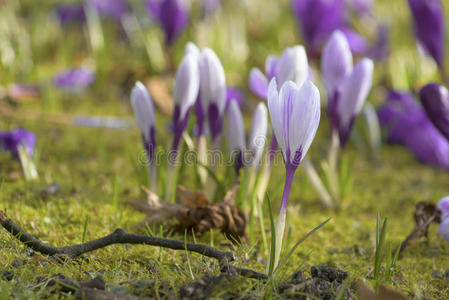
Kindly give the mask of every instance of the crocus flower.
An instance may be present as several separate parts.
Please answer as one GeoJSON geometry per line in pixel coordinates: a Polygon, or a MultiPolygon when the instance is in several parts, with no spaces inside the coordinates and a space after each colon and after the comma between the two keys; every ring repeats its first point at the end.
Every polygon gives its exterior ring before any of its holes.
{"type": "Polygon", "coordinates": [[[156,145],[155,134],[156,130],[155,121],[154,108],[152,100],[145,86],[141,82],[137,82],[131,92],[131,103],[135,116],[136,122],[141,132],[144,148],[151,162],[153,160],[154,150],[156,145]]]}
{"type": "Polygon", "coordinates": [[[226,104],[226,90],[225,75],[223,67],[217,55],[209,48],[202,49],[199,63],[200,67],[200,99],[202,107],[208,118],[210,132],[213,142],[217,141],[222,129],[223,120],[223,116],[226,104]]]}
{"type": "Polygon", "coordinates": [[[403,145],[410,149],[417,159],[424,163],[444,168],[449,170],[449,143],[441,133],[435,127],[429,119],[422,107],[417,104],[410,93],[402,92],[390,91],[387,97],[387,101],[379,108],[378,113],[380,124],[386,128],[388,133],[387,138],[388,143],[403,145]]]}
{"type": "Polygon", "coordinates": [[[440,200],[437,207],[441,212],[442,213],[441,218],[441,222],[439,226],[438,233],[447,241],[449,241],[449,196],[446,196],[440,200]]]}
{"type": "Polygon", "coordinates": [[[148,178],[150,187],[155,193],[157,184],[156,181],[156,167],[154,163],[154,152],[156,145],[155,135],[156,131],[154,108],[152,100],[145,86],[141,82],[137,82],[131,92],[131,103],[137,124],[141,132],[143,146],[149,162],[147,170],[148,170],[148,178]]]}
{"type": "Polygon", "coordinates": [[[174,138],[172,148],[172,150],[177,151],[182,134],[187,125],[190,108],[191,110],[198,96],[200,80],[200,76],[198,66],[198,57],[189,53],[184,56],[176,73],[174,82],[173,97],[175,105],[173,114],[174,134],[174,138]]]}
{"type": "Polygon", "coordinates": [[[449,93],[447,89],[443,86],[436,83],[430,83],[423,87],[420,91],[420,99],[423,106],[426,112],[428,117],[444,136],[449,140],[449,93]]]}
{"type": "Polygon", "coordinates": [[[261,162],[263,151],[265,146],[268,126],[267,111],[266,105],[263,103],[259,103],[256,108],[253,117],[248,139],[248,149],[251,154],[252,158],[252,163],[254,167],[258,167],[261,162]]]}
{"type": "Polygon", "coordinates": [[[441,68],[444,63],[444,39],[445,33],[444,10],[440,0],[407,0],[414,19],[416,36],[420,44],[435,61],[441,68]]]}
{"type": "Polygon", "coordinates": [[[323,77],[327,91],[328,97],[328,110],[332,128],[333,131],[338,132],[340,145],[343,148],[349,136],[355,118],[361,110],[370,90],[372,82],[373,63],[370,59],[364,58],[360,60],[356,66],[352,69],[352,56],[346,38],[340,31],[336,31],[332,35],[325,47],[323,51],[321,66],[323,77]]]}
{"type": "Polygon", "coordinates": [[[160,25],[165,35],[165,40],[167,45],[171,45],[176,39],[186,28],[189,22],[190,4],[190,0],[147,0],[146,2],[148,14],[155,19],[160,25]]]}
{"type": "Polygon", "coordinates": [[[309,70],[307,56],[303,46],[298,45],[284,50],[280,58],[273,56],[268,56],[266,60],[265,69],[265,75],[258,68],[253,68],[250,73],[249,80],[249,86],[252,92],[262,98],[266,100],[269,80],[276,78],[278,86],[282,86],[288,80],[292,81],[298,85],[301,85],[309,76],[309,70]]]}
{"type": "Polygon", "coordinates": [[[18,150],[19,146],[24,146],[28,155],[28,156],[32,157],[34,152],[34,147],[36,143],[36,136],[32,132],[22,128],[18,128],[10,131],[0,131],[0,150],[9,151],[14,157],[18,158],[19,154],[18,150]]]}
{"type": "Polygon", "coordinates": [[[221,4],[221,0],[203,0],[203,16],[205,17],[212,16],[220,8],[221,4]]]}
{"type": "Polygon", "coordinates": [[[86,17],[83,6],[79,3],[68,3],[63,4],[60,4],[55,7],[55,11],[61,25],[66,25],[72,23],[84,23],[86,19],[86,17]]]}
{"type": "Polygon", "coordinates": [[[319,124],[320,116],[320,95],[318,89],[311,81],[307,81],[300,86],[290,81],[283,84],[279,92],[277,88],[276,80],[272,79],[269,86],[268,93],[268,104],[273,130],[277,140],[281,148],[286,169],[286,176],[281,206],[280,213],[276,221],[276,236],[275,257],[274,266],[278,264],[285,225],[286,211],[289,195],[294,174],[301,161],[305,156],[314,138],[319,124]]]}
{"type": "Polygon", "coordinates": [[[231,102],[235,102],[240,106],[238,107],[242,107],[244,102],[244,95],[242,91],[234,87],[228,86],[227,85],[226,92],[226,106],[225,110],[227,110],[228,109],[231,102]]]}
{"type": "Polygon", "coordinates": [[[292,8],[297,18],[298,22],[301,26],[303,36],[308,47],[308,51],[313,53],[316,56],[325,42],[334,30],[341,29],[345,26],[345,5],[344,0],[292,0],[292,8]]]}
{"type": "Polygon", "coordinates": [[[126,2],[123,0],[89,0],[90,4],[94,7],[100,16],[109,17],[119,21],[127,12],[128,14],[128,8],[126,2]]]}
{"type": "Polygon", "coordinates": [[[244,156],[246,147],[245,144],[245,133],[242,115],[240,109],[236,101],[232,101],[229,105],[229,109],[227,111],[227,120],[226,124],[227,132],[227,140],[230,151],[232,156],[235,161],[235,168],[238,176],[240,170],[243,166],[244,162],[244,156]]]}
{"type": "Polygon", "coordinates": [[[83,67],[78,67],[80,68],[75,68],[63,71],[54,76],[52,81],[55,86],[64,91],[76,93],[83,91],[95,81],[95,73],[91,70],[87,68],[83,67]]]}

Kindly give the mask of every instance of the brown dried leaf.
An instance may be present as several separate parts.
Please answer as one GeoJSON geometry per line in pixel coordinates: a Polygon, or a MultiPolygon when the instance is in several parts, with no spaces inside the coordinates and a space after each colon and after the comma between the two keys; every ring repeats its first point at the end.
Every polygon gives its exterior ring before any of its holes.
{"type": "Polygon", "coordinates": [[[400,252],[401,253],[408,247],[411,242],[416,240],[422,237],[428,237],[428,228],[432,222],[441,223],[441,212],[434,203],[426,202],[419,202],[416,206],[414,215],[415,223],[415,228],[408,236],[401,245],[400,252]]]}
{"type": "Polygon", "coordinates": [[[167,115],[171,115],[174,109],[173,101],[168,87],[167,80],[161,77],[150,77],[146,82],[146,86],[150,93],[152,98],[156,105],[163,113],[167,115]]]}
{"type": "Polygon", "coordinates": [[[191,191],[184,187],[179,185],[177,188],[177,192],[178,202],[179,202],[191,208],[206,207],[210,204],[208,199],[206,195],[201,191],[191,191]]]}
{"type": "Polygon", "coordinates": [[[212,229],[219,230],[233,241],[239,242],[246,241],[245,226],[246,228],[246,218],[243,212],[233,205],[234,199],[238,189],[238,184],[227,193],[223,202],[217,203],[211,203],[202,191],[193,191],[178,185],[177,203],[166,203],[156,194],[144,188],[147,194],[147,199],[143,201],[139,200],[127,202],[136,209],[147,214],[144,223],[149,224],[159,224],[174,219],[178,221],[171,229],[182,234],[186,231],[194,233],[199,236],[212,229]]]}
{"type": "Polygon", "coordinates": [[[379,287],[379,291],[376,293],[371,287],[366,284],[362,282],[357,282],[357,295],[359,300],[408,300],[408,298],[402,293],[390,287],[382,285],[379,287]]]}
{"type": "Polygon", "coordinates": [[[175,218],[179,215],[184,215],[186,208],[182,205],[176,203],[174,204],[165,202],[156,194],[144,187],[141,188],[146,192],[147,196],[147,200],[133,200],[128,202],[131,206],[137,210],[147,214],[147,216],[144,221],[145,224],[153,225],[154,224],[161,224],[173,218],[175,218]]]}

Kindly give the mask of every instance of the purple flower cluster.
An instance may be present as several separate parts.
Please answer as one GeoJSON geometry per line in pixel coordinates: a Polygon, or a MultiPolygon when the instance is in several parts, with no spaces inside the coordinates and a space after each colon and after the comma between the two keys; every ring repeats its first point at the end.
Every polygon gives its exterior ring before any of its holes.
{"type": "Polygon", "coordinates": [[[10,131],[0,131],[0,150],[9,151],[14,157],[18,158],[18,147],[22,145],[24,146],[29,156],[32,157],[34,152],[34,147],[36,143],[36,136],[32,132],[22,128],[18,128],[10,131]]]}
{"type": "Polygon", "coordinates": [[[95,81],[95,73],[91,70],[87,68],[83,67],[78,67],[80,68],[75,68],[63,71],[59,73],[54,76],[52,81],[55,86],[63,91],[75,93],[83,91],[95,81]]]}
{"type": "Polygon", "coordinates": [[[389,143],[403,145],[410,149],[417,158],[421,162],[444,168],[449,170],[449,142],[432,123],[425,111],[414,99],[413,95],[407,92],[388,91],[386,102],[379,108],[378,112],[379,122],[388,130],[387,141],[389,143]]]}

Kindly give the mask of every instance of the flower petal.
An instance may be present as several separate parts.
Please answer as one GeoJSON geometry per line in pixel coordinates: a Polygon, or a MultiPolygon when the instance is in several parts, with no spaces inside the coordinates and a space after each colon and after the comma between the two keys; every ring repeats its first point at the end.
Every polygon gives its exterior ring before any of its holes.
{"type": "Polygon", "coordinates": [[[286,152],[286,145],[284,141],[283,134],[283,130],[281,124],[281,113],[280,106],[281,106],[275,78],[273,78],[270,83],[268,89],[268,106],[273,130],[277,141],[283,153],[285,160],[286,158],[285,154],[286,152]]]}
{"type": "Polygon", "coordinates": [[[253,68],[250,72],[249,81],[249,87],[252,92],[258,96],[264,99],[266,99],[267,98],[268,80],[264,74],[257,68],[253,68]]]}
{"type": "Polygon", "coordinates": [[[430,83],[423,87],[420,92],[420,98],[424,108],[429,118],[433,123],[448,140],[449,138],[449,93],[447,89],[443,86],[436,83],[430,83]]]}
{"type": "Polygon", "coordinates": [[[253,162],[256,166],[260,163],[263,151],[266,143],[268,123],[267,116],[267,109],[265,103],[259,103],[256,108],[253,117],[251,128],[249,133],[249,137],[248,146],[249,149],[253,155],[253,162]]]}
{"type": "Polygon", "coordinates": [[[308,79],[300,88],[295,91],[295,99],[293,99],[293,106],[291,112],[289,128],[289,137],[291,153],[291,163],[295,160],[296,151],[301,151],[302,156],[298,159],[304,158],[315,136],[320,120],[320,94],[318,88],[308,79]]]}
{"type": "Polygon", "coordinates": [[[184,119],[186,115],[189,110],[194,104],[197,98],[200,84],[200,80],[197,57],[193,53],[185,55],[180,64],[176,73],[174,81],[173,97],[175,105],[180,106],[180,120],[184,119]]]}
{"type": "Polygon", "coordinates": [[[131,103],[135,116],[137,124],[146,142],[150,142],[151,137],[150,134],[151,128],[155,128],[155,122],[154,109],[152,101],[150,96],[145,86],[141,82],[137,82],[131,92],[131,103]]]}
{"type": "Polygon", "coordinates": [[[360,111],[369,93],[372,83],[373,63],[370,59],[364,58],[356,65],[353,71],[343,84],[342,93],[337,105],[337,112],[339,116],[339,122],[340,128],[344,128],[348,126],[351,121],[360,111]]]}
{"type": "Polygon", "coordinates": [[[226,86],[224,69],[219,59],[212,49],[205,48],[201,51],[200,64],[200,75],[201,79],[200,84],[200,94],[204,109],[208,110],[210,104],[214,103],[218,109],[219,116],[223,116],[226,103],[226,86]]]}
{"type": "Polygon", "coordinates": [[[294,46],[294,47],[286,49],[283,53],[278,63],[277,68],[277,72],[276,76],[279,84],[281,86],[289,80],[294,82],[296,85],[300,86],[307,80],[309,71],[308,67],[308,63],[307,56],[305,50],[303,46],[294,46]]]}
{"type": "Polygon", "coordinates": [[[240,151],[243,153],[245,149],[245,134],[243,120],[241,112],[239,107],[236,101],[231,101],[229,108],[227,112],[227,121],[226,123],[227,127],[227,131],[228,145],[231,152],[240,151]]]}
{"type": "Polygon", "coordinates": [[[331,36],[324,48],[321,60],[321,67],[323,78],[328,94],[329,95],[333,95],[336,89],[341,85],[344,80],[352,71],[352,54],[350,50],[348,42],[345,36],[342,32],[337,30],[331,36]]]}

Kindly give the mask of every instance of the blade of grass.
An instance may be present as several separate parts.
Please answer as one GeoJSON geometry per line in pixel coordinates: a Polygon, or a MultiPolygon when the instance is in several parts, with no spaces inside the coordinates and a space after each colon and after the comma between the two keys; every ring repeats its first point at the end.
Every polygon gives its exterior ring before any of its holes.
{"type": "Polygon", "coordinates": [[[272,209],[271,201],[267,193],[267,202],[270,220],[271,230],[271,239],[270,254],[269,259],[268,274],[271,278],[272,272],[273,274],[275,255],[275,247],[276,243],[275,224],[273,216],[272,209]]]}
{"type": "Polygon", "coordinates": [[[387,220],[387,218],[385,218],[382,226],[380,230],[380,236],[378,242],[378,246],[376,249],[375,259],[374,274],[374,280],[377,282],[379,278],[380,270],[383,256],[382,253],[385,246],[386,240],[387,220]]]}

